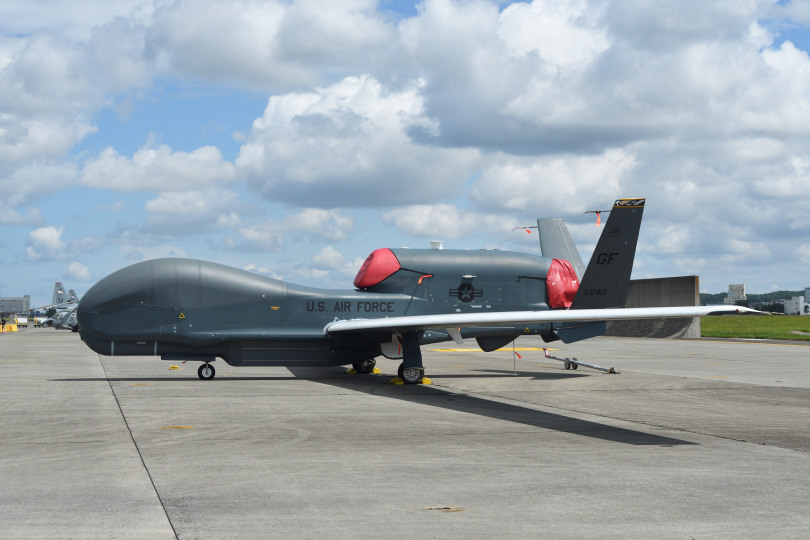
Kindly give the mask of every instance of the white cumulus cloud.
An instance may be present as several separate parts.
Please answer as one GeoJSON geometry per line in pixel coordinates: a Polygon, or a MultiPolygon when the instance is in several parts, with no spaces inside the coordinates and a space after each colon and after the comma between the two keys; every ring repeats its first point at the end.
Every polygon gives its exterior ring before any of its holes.
{"type": "Polygon", "coordinates": [[[73,260],[62,273],[63,279],[72,279],[80,281],[86,281],[90,279],[90,272],[86,265],[73,260]]]}
{"type": "Polygon", "coordinates": [[[29,232],[25,254],[26,260],[30,262],[42,262],[56,260],[63,260],[71,256],[65,252],[66,244],[62,239],[62,235],[66,229],[64,226],[57,227],[51,226],[45,226],[29,232]]]}
{"type": "Polygon", "coordinates": [[[457,191],[478,156],[478,152],[470,149],[443,149],[413,144],[408,131],[414,128],[431,131],[436,127],[422,114],[421,82],[415,81],[398,90],[385,87],[371,75],[349,78],[311,93],[293,93],[271,97],[263,116],[254,122],[249,141],[241,149],[235,164],[248,179],[248,185],[266,199],[285,202],[297,206],[343,207],[409,203],[449,195],[457,191]]]}
{"type": "Polygon", "coordinates": [[[217,147],[208,146],[200,148],[192,152],[173,151],[166,145],[160,145],[156,148],[144,147],[140,149],[130,158],[120,155],[112,148],[105,149],[95,158],[90,159],[83,168],[79,180],[82,185],[128,192],[160,192],[199,188],[232,181],[235,175],[234,166],[223,159],[221,151],[217,147]]]}

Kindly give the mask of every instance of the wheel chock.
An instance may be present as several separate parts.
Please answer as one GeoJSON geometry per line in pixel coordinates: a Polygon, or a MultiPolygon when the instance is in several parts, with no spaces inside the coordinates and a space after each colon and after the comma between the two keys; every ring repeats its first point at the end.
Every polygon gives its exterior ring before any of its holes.
{"type": "Polygon", "coordinates": [[[176,365],[172,365],[166,370],[182,370],[182,368],[176,365]]]}
{"type": "MultiPolygon", "coordinates": [[[[396,377],[391,380],[389,384],[399,385],[403,385],[405,384],[403,380],[398,377],[396,377]]],[[[416,384],[421,384],[432,385],[433,383],[429,378],[425,377],[421,378],[416,384]]]]}
{"type": "MultiPolygon", "coordinates": [[[[351,368],[347,370],[346,369],[345,374],[355,374],[359,373],[353,368],[351,368]]],[[[380,374],[381,372],[382,371],[378,368],[373,368],[373,370],[368,373],[376,374],[380,374]]]]}

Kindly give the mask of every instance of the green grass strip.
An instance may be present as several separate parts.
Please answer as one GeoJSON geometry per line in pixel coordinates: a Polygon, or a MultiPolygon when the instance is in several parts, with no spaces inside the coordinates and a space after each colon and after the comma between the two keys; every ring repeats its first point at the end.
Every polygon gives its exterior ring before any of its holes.
{"type": "Polygon", "coordinates": [[[743,338],[791,340],[810,340],[810,335],[802,335],[791,333],[791,331],[799,331],[810,334],[810,316],[785,316],[773,315],[771,316],[724,316],[702,317],[701,322],[701,336],[706,337],[743,338]]]}

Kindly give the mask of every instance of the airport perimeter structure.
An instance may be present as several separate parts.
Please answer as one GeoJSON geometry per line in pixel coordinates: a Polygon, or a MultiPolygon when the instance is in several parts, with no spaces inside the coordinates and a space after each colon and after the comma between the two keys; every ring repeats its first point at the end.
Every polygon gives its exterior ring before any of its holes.
{"type": "MultiPolygon", "coordinates": [[[[680,276],[663,278],[631,280],[626,303],[627,308],[693,306],[700,306],[699,283],[699,276],[680,276]]],[[[701,335],[700,317],[692,318],[666,319],[644,319],[621,321],[608,321],[606,335],[617,337],[635,337],[681,339],[699,339],[701,335]]]]}

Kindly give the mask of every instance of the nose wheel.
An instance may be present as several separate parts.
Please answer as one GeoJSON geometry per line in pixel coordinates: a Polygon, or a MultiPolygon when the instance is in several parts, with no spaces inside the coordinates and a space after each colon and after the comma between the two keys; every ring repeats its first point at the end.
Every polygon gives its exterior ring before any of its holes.
{"type": "Polygon", "coordinates": [[[207,363],[205,363],[199,367],[198,371],[198,375],[200,379],[205,380],[212,380],[215,375],[215,370],[213,366],[207,363]]]}
{"type": "Polygon", "coordinates": [[[416,368],[414,367],[404,368],[401,363],[398,369],[398,377],[403,380],[404,384],[417,384],[423,377],[423,369],[416,368]]]}

